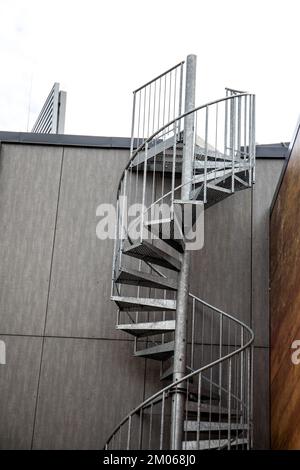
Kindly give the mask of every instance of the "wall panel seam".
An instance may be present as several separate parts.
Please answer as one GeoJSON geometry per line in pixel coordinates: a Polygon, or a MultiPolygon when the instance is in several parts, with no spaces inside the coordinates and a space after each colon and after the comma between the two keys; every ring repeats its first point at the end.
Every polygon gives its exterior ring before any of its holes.
{"type": "Polygon", "coordinates": [[[43,332],[39,371],[37,388],[35,405],[33,425],[31,443],[31,449],[33,449],[37,413],[39,394],[41,377],[43,358],[45,339],[46,326],[47,322],[47,317],[49,304],[49,300],[51,284],[52,272],[54,253],[55,243],[57,224],[59,205],[61,188],[62,174],[63,170],[64,152],[64,148],[63,146],[62,151],[60,169],[58,188],[57,200],[55,217],[54,222],[53,237],[51,257],[49,269],[49,273],[48,288],[46,305],[45,314],[45,318],[43,332]]]}

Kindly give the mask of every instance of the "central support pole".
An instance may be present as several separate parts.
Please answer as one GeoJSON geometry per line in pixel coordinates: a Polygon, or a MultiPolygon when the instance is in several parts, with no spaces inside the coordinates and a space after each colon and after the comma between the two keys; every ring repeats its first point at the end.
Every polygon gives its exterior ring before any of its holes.
{"type": "MultiPolygon", "coordinates": [[[[186,375],[187,316],[188,308],[189,284],[190,252],[185,249],[182,258],[182,265],[178,280],[175,339],[174,356],[173,382],[178,381],[186,375]]],[[[185,117],[184,124],[184,140],[182,170],[182,178],[181,201],[190,201],[191,182],[193,171],[194,145],[194,113],[185,117]]],[[[184,388],[184,384],[181,384],[174,390],[172,398],[171,427],[171,439],[170,446],[172,450],[181,450],[182,446],[184,411],[186,396],[184,388]]],[[[188,55],[186,62],[185,110],[185,112],[195,109],[196,62],[196,55],[188,55]]]]}

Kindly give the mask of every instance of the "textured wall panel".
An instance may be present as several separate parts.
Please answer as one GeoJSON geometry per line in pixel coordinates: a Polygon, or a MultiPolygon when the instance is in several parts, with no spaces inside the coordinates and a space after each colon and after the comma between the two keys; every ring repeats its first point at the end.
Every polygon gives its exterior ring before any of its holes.
{"type": "Polygon", "coordinates": [[[143,400],[145,359],[132,358],[132,343],[125,341],[93,340],[87,339],[46,338],[44,352],[34,442],[34,448],[47,449],[99,449],[103,447],[105,439],[127,412],[143,400]]]}
{"type": "Polygon", "coordinates": [[[57,223],[56,238],[47,323],[47,334],[63,336],[96,337],[125,337],[115,332],[116,308],[110,300],[112,255],[113,240],[100,240],[96,238],[96,225],[98,220],[96,216],[96,208],[101,203],[114,203],[116,198],[116,190],[120,176],[128,156],[127,152],[114,150],[74,149],[65,149],[63,165],[61,189],[57,223]]]}
{"type": "Polygon", "coordinates": [[[270,207],[275,190],[282,170],[284,160],[257,160],[256,182],[253,193],[253,221],[252,230],[253,234],[252,243],[252,310],[252,327],[255,332],[255,345],[269,347],[269,229],[270,207]]]}
{"type": "Polygon", "coordinates": [[[23,337],[13,336],[0,336],[1,340],[5,341],[6,345],[6,365],[0,365],[0,449],[30,449],[32,437],[36,399],[36,395],[40,362],[42,338],[23,337]]]}
{"type": "Polygon", "coordinates": [[[42,334],[44,326],[53,239],[61,164],[62,148],[22,145],[3,145],[1,149],[0,162],[0,307],[0,333],[25,334],[42,334]]]}
{"type": "Polygon", "coordinates": [[[270,420],[269,405],[270,401],[269,378],[269,348],[258,348],[254,347],[254,364],[253,391],[254,395],[253,410],[254,449],[270,449],[270,420]]]}

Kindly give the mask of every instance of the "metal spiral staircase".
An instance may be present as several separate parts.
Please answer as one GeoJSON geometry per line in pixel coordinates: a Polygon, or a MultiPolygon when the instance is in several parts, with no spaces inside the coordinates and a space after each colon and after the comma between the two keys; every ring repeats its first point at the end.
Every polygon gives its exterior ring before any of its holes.
{"type": "MultiPolygon", "coordinates": [[[[130,412],[115,428],[106,442],[105,449],[180,449],[187,450],[252,448],[252,345],[254,337],[252,330],[239,320],[189,293],[189,266],[194,250],[201,248],[203,233],[203,211],[239,190],[251,187],[254,181],[255,157],[255,96],[226,88],[226,97],[195,108],[196,56],[188,56],[186,63],[182,62],[134,92],[131,155],[120,181],[117,198],[117,217],[112,279],[112,299],[118,306],[117,329],[134,336],[134,356],[161,361],[161,380],[170,382],[130,412]]],[[[199,277],[204,268],[199,266],[199,277]]]]}

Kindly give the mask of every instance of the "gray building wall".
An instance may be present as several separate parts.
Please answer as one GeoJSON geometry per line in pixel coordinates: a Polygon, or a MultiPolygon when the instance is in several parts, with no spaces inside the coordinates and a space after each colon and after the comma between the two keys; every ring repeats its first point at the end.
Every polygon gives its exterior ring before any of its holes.
{"type": "MultiPolygon", "coordinates": [[[[0,367],[0,449],[99,449],[114,425],[132,408],[160,387],[158,364],[139,358],[133,358],[133,343],[130,337],[115,330],[116,308],[110,300],[112,242],[96,239],[96,207],[102,202],[114,202],[117,184],[128,157],[128,149],[98,148],[3,143],[1,147],[0,164],[0,336],[7,344],[7,364],[0,367]]],[[[252,325],[256,333],[254,394],[255,444],[259,449],[268,447],[268,255],[268,211],[283,160],[258,159],[256,185],[254,191],[246,190],[227,199],[207,211],[205,217],[205,247],[193,259],[190,291],[252,325]]]]}

